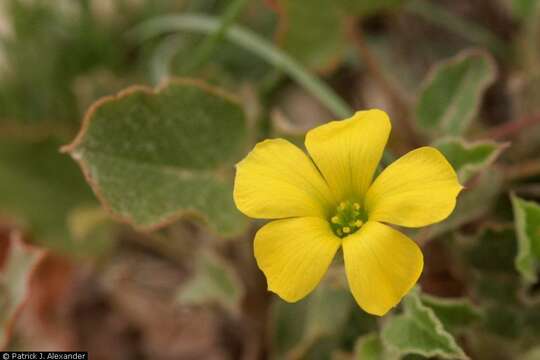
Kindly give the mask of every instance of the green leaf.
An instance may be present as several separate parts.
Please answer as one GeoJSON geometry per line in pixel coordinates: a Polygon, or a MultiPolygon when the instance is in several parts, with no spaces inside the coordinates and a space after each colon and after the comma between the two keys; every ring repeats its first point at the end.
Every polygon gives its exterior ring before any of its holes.
{"type": "MultiPolygon", "coordinates": [[[[493,334],[507,341],[517,340],[522,343],[537,343],[540,332],[539,324],[540,314],[538,306],[524,306],[522,302],[515,304],[506,304],[498,302],[484,302],[484,311],[485,315],[483,319],[482,329],[484,332],[493,334]]],[[[492,282],[498,280],[491,278],[492,282]]]]}
{"type": "Polygon", "coordinates": [[[350,314],[353,305],[350,293],[339,284],[335,283],[327,283],[322,285],[310,296],[308,306],[307,319],[305,331],[305,337],[312,339],[324,336],[330,336],[342,330],[350,314]],[[336,309],[341,309],[337,313],[336,309]]]}
{"type": "Polygon", "coordinates": [[[460,138],[443,138],[432,144],[441,151],[452,165],[458,174],[461,183],[465,183],[475,175],[493,163],[507,146],[506,144],[501,144],[491,141],[481,141],[469,143],[460,138]]]}
{"type": "Polygon", "coordinates": [[[354,354],[354,359],[361,360],[381,360],[384,358],[383,355],[384,348],[382,343],[377,333],[372,333],[374,332],[359,337],[355,345],[354,354]]]}
{"type": "Polygon", "coordinates": [[[496,68],[492,59],[487,53],[476,50],[467,50],[450,59],[437,64],[432,70],[424,82],[416,107],[417,124],[427,132],[438,135],[442,134],[459,135],[466,130],[476,115],[484,92],[495,79],[496,75],[496,68]]]}
{"type": "Polygon", "coordinates": [[[319,70],[324,70],[337,63],[338,59],[343,55],[345,47],[345,31],[341,12],[334,2],[325,0],[276,0],[279,9],[280,21],[278,32],[278,41],[286,52],[306,66],[319,70]]]}
{"type": "Polygon", "coordinates": [[[423,293],[421,297],[423,304],[431,308],[437,317],[444,326],[445,329],[454,332],[465,328],[476,322],[482,318],[482,311],[471,303],[467,298],[441,298],[423,293]]]}
{"type": "Polygon", "coordinates": [[[58,251],[81,255],[95,254],[101,251],[104,242],[84,241],[77,241],[71,236],[67,220],[69,213],[79,206],[97,206],[93,196],[76,166],[71,160],[57,152],[60,144],[54,140],[50,139],[34,143],[18,143],[4,140],[0,145],[0,213],[4,214],[13,219],[15,223],[29,232],[36,243],[45,247],[58,251]]]}
{"type": "Polygon", "coordinates": [[[80,165],[88,181],[106,209],[110,210],[116,218],[128,222],[141,229],[151,229],[163,226],[188,214],[204,219],[212,229],[223,235],[231,235],[243,229],[246,221],[236,209],[232,200],[232,164],[240,158],[246,146],[246,128],[244,112],[237,100],[219,90],[194,80],[176,80],[154,91],[143,87],[134,87],[114,96],[99,101],[88,112],[81,130],[74,142],[64,148],[80,165]]]}
{"type": "Polygon", "coordinates": [[[352,298],[348,290],[346,289],[338,282],[327,281],[326,283],[320,285],[308,299],[307,310],[302,339],[288,352],[287,358],[296,358],[325,359],[338,346],[337,342],[340,338],[353,306],[352,298]]]}
{"type": "Polygon", "coordinates": [[[478,271],[473,278],[474,294],[483,304],[490,303],[513,305],[518,304],[521,300],[518,296],[520,288],[519,278],[513,274],[510,276],[503,271],[496,273],[492,271],[478,271]]]}
{"type": "Polygon", "coordinates": [[[481,230],[479,235],[471,246],[463,252],[469,265],[485,274],[489,273],[496,274],[515,275],[513,262],[516,252],[516,246],[515,235],[511,228],[486,227],[481,230]]]}
{"type": "Polygon", "coordinates": [[[519,310],[511,306],[496,304],[498,305],[491,305],[486,307],[486,314],[484,327],[490,332],[498,335],[504,337],[517,339],[521,336],[524,330],[519,310]]]}
{"type": "Polygon", "coordinates": [[[526,283],[534,283],[537,279],[537,272],[538,262],[540,258],[540,204],[533,202],[523,200],[512,194],[511,199],[513,208],[515,223],[515,227],[518,243],[518,250],[515,262],[516,269],[522,276],[526,283]]]}
{"type": "Polygon", "coordinates": [[[284,358],[286,353],[302,340],[304,331],[307,311],[308,310],[307,301],[302,301],[295,303],[286,303],[276,298],[271,309],[271,324],[272,346],[273,358],[279,359],[284,358]]]}
{"type": "Polygon", "coordinates": [[[7,245],[3,244],[0,248],[0,350],[3,350],[8,344],[14,322],[18,313],[19,308],[23,305],[29,293],[29,285],[30,279],[34,270],[45,254],[41,249],[24,244],[17,233],[13,232],[7,241],[7,245]]]}
{"type": "Polygon", "coordinates": [[[417,289],[413,289],[403,302],[404,310],[403,314],[390,318],[385,324],[381,333],[381,338],[384,345],[392,352],[398,353],[402,355],[409,354],[415,354],[427,357],[432,357],[436,356],[445,359],[466,359],[468,358],[463,351],[455,341],[451,334],[447,332],[443,325],[431,308],[423,304],[417,289]]]}
{"type": "Polygon", "coordinates": [[[289,304],[279,300],[275,304],[272,314],[273,322],[274,351],[277,358],[315,358],[315,352],[318,358],[323,358],[322,353],[329,355],[336,348],[337,342],[342,334],[353,307],[353,301],[348,290],[340,282],[333,279],[326,279],[306,300],[295,304],[289,304]]]}
{"type": "Polygon", "coordinates": [[[475,185],[470,188],[466,188],[459,196],[456,208],[450,216],[444,221],[430,227],[430,236],[433,237],[440,235],[450,230],[455,229],[476,219],[491,211],[499,195],[502,184],[502,177],[499,171],[493,168],[486,170],[480,177],[475,185]]]}
{"type": "Polygon", "coordinates": [[[184,285],[178,294],[178,299],[180,303],[201,305],[210,304],[218,304],[233,314],[239,314],[239,310],[240,302],[244,294],[244,289],[240,280],[232,267],[223,259],[208,251],[205,251],[198,256],[193,276],[188,283],[184,285]]]}

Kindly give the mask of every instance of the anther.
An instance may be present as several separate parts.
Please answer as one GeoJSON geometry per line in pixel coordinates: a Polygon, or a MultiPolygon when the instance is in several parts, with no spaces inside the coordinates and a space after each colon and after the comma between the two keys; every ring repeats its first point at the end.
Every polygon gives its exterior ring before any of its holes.
{"type": "Polygon", "coordinates": [[[348,200],[343,200],[337,205],[336,210],[332,217],[329,218],[329,222],[334,233],[341,238],[347,236],[356,232],[364,223],[363,211],[359,202],[355,202],[348,200]]]}

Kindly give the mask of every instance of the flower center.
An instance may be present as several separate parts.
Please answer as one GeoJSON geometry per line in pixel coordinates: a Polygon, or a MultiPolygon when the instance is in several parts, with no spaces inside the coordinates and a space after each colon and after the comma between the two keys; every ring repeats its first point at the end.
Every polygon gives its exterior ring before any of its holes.
{"type": "Polygon", "coordinates": [[[338,237],[342,238],[356,232],[365,222],[367,219],[367,215],[358,202],[353,202],[348,200],[346,201],[342,201],[336,208],[335,215],[330,218],[330,223],[333,231],[338,237]]]}

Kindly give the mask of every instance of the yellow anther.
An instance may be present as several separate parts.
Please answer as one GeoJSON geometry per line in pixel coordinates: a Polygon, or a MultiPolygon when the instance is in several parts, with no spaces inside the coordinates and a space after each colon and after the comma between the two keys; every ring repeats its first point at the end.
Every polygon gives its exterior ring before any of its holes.
{"type": "Polygon", "coordinates": [[[354,233],[364,224],[363,217],[363,212],[360,202],[355,202],[348,200],[343,200],[337,204],[335,213],[329,220],[332,229],[338,237],[342,238],[354,233]]]}

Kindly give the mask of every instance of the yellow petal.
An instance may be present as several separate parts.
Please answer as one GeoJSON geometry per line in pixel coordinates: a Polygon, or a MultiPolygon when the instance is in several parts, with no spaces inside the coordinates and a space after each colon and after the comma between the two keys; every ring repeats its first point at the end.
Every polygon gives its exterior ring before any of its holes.
{"type": "Polygon", "coordinates": [[[380,160],[391,129],[391,125],[387,114],[380,110],[359,111],[351,118],[340,121],[334,121],[316,128],[307,133],[305,144],[315,163],[322,173],[335,197],[339,201],[352,197],[362,197],[367,190],[372,180],[373,174],[380,160]]]}
{"type": "Polygon", "coordinates": [[[354,297],[357,302],[366,312],[376,315],[382,316],[398,303],[416,283],[422,271],[423,265],[423,255],[417,245],[406,236],[386,225],[377,222],[369,221],[355,233],[343,239],[343,249],[346,272],[349,284],[354,297]]]}
{"type": "Polygon", "coordinates": [[[248,216],[255,218],[281,218],[301,216],[327,216],[326,212],[333,201],[327,185],[322,177],[310,159],[298,148],[286,140],[281,139],[265,140],[256,145],[246,158],[237,164],[234,191],[234,198],[237,208],[248,216]]]}
{"type": "Polygon", "coordinates": [[[443,220],[453,211],[456,203],[456,198],[462,187],[459,183],[455,171],[445,158],[437,149],[430,147],[421,147],[406,154],[386,168],[376,179],[366,194],[366,209],[369,215],[369,220],[387,222],[393,224],[410,227],[420,227],[443,220]]]}
{"type": "Polygon", "coordinates": [[[269,290],[277,294],[283,299],[289,302],[294,302],[300,300],[313,290],[326,272],[342,241],[332,233],[329,223],[320,218],[312,217],[285,219],[273,221],[265,225],[257,232],[254,243],[255,258],[259,267],[266,276],[269,290]]]}

